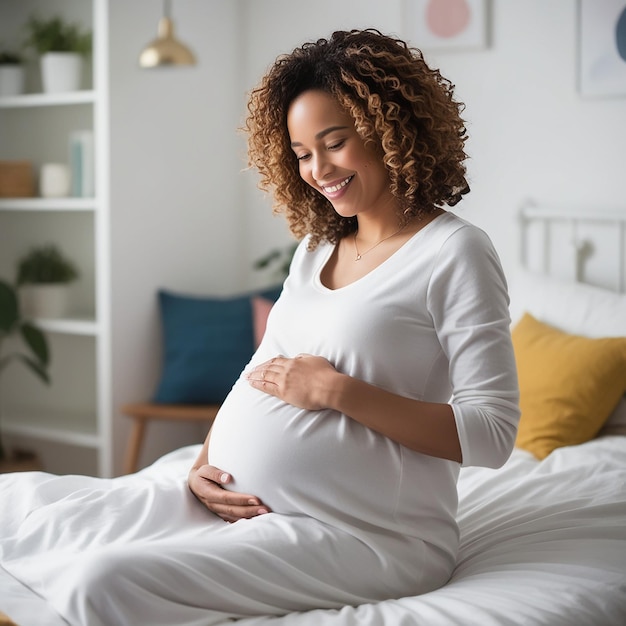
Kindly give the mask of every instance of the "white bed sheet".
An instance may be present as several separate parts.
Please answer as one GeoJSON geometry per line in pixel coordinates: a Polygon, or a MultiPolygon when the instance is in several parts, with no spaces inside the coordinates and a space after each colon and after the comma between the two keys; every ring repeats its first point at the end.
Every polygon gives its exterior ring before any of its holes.
{"type": "MultiPolygon", "coordinates": [[[[516,450],[506,465],[499,470],[468,468],[462,470],[459,485],[460,497],[459,520],[462,536],[458,565],[449,583],[439,590],[420,596],[337,610],[322,610],[277,617],[246,618],[237,622],[241,626],[394,626],[412,625],[443,626],[494,625],[570,626],[592,624],[596,626],[623,626],[626,622],[626,436],[605,436],[579,446],[559,449],[540,463],[524,451],[516,450]]],[[[58,626],[64,622],[39,598],[0,569],[0,610],[8,614],[21,626],[58,626]]],[[[172,468],[188,467],[199,450],[193,445],[166,456],[146,471],[169,474],[172,468]]]]}

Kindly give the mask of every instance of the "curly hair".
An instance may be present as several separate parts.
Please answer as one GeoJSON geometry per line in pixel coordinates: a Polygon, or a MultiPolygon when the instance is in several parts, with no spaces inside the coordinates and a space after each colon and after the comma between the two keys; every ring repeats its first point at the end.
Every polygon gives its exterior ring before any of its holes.
{"type": "Polygon", "coordinates": [[[428,67],[420,51],[410,47],[403,41],[386,36],[373,29],[334,32],[330,38],[306,43],[289,54],[280,56],[250,95],[244,129],[248,134],[248,163],[260,173],[259,188],[273,192],[273,213],[284,213],[291,232],[298,239],[310,234],[310,248],[315,248],[322,240],[334,243],[357,229],[356,217],[342,217],[336,213],[330,201],[300,178],[297,158],[291,148],[287,125],[289,105],[306,90],[320,90],[332,95],[354,120],[355,129],[364,142],[377,148],[389,173],[391,192],[398,202],[400,223],[405,223],[413,217],[428,214],[444,204],[453,207],[469,189],[465,177],[465,154],[466,128],[461,116],[464,105],[454,100],[454,85],[437,70],[428,67]]]}

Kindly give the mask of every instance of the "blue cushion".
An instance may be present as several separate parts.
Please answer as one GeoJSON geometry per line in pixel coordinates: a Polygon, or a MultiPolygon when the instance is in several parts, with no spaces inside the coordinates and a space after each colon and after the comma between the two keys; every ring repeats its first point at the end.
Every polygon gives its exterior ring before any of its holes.
{"type": "Polygon", "coordinates": [[[218,404],[223,401],[254,352],[254,342],[251,297],[259,295],[274,301],[280,296],[281,286],[254,293],[227,298],[191,296],[163,290],[158,292],[163,338],[163,367],[161,377],[153,401],[165,404],[218,404]]]}

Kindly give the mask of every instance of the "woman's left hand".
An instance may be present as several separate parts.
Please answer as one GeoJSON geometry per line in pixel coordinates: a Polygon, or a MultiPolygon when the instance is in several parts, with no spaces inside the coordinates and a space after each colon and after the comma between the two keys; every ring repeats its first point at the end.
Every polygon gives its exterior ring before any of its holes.
{"type": "Polygon", "coordinates": [[[317,410],[329,408],[329,400],[333,378],[339,374],[328,360],[322,357],[305,354],[301,354],[293,358],[278,356],[257,366],[247,374],[247,379],[252,387],[279,398],[287,403],[306,410],[317,410]]]}

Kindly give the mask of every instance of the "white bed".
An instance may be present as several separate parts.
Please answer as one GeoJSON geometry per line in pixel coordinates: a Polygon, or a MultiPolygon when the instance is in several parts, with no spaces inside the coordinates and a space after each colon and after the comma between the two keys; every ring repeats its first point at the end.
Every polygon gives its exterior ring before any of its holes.
{"type": "MultiPolygon", "coordinates": [[[[540,461],[526,450],[517,448],[502,469],[463,468],[459,479],[461,546],[458,563],[450,581],[443,588],[424,595],[335,610],[321,610],[278,617],[245,618],[236,623],[242,626],[460,626],[477,625],[584,626],[623,626],[626,622],[626,401],[623,396],[598,433],[583,443],[557,448],[540,461]]],[[[525,270],[511,277],[512,315],[514,321],[526,310],[535,317],[568,333],[590,337],[613,336],[626,337],[626,295],[525,270]]],[[[58,626],[64,623],[48,604],[0,568],[0,609],[21,626],[58,626]]],[[[173,452],[134,477],[125,477],[125,481],[140,480],[142,475],[172,476],[177,473],[182,481],[199,448],[194,446],[173,452]]],[[[623,290],[624,263],[624,215],[605,222],[617,233],[619,268],[614,282],[623,290]]],[[[524,233],[538,215],[563,220],[562,213],[527,209],[523,215],[524,233]]],[[[575,248],[576,276],[584,272],[580,254],[590,248],[580,243],[578,226],[573,226],[575,248]]],[[[567,214],[566,229],[574,224],[574,214],[567,214]]],[[[0,502],[0,509],[11,504],[0,502]]]]}

